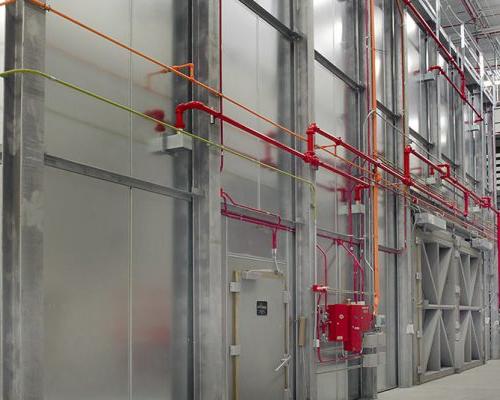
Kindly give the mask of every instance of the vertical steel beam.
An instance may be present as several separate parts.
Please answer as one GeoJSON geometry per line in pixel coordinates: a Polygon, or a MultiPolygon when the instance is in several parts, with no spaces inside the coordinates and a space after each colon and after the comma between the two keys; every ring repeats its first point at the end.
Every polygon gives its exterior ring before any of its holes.
{"type": "MultiPolygon", "coordinates": [[[[491,334],[491,359],[500,359],[500,320],[498,302],[498,293],[500,289],[498,286],[498,270],[496,262],[498,258],[497,253],[500,249],[496,248],[494,251],[490,252],[488,259],[489,259],[489,273],[488,275],[490,279],[488,287],[490,292],[489,301],[491,312],[490,328],[491,334]]],[[[497,147],[496,144],[496,123],[499,122],[500,111],[494,106],[492,110],[492,115],[490,119],[490,134],[492,135],[491,144],[491,148],[489,152],[491,156],[490,189],[496,206],[498,204],[498,194],[496,188],[497,177],[496,164],[497,147]]]]}
{"type": "MultiPolygon", "coordinates": [[[[296,296],[295,303],[297,320],[301,317],[305,317],[307,322],[305,345],[296,347],[295,373],[296,377],[296,398],[302,400],[315,400],[317,396],[316,361],[313,345],[314,320],[315,314],[314,296],[311,289],[313,283],[316,264],[315,248],[316,244],[316,223],[315,218],[316,210],[312,208],[314,195],[308,186],[297,182],[295,188],[296,219],[304,223],[297,226],[295,247],[296,263],[296,296]]],[[[295,117],[295,127],[297,132],[305,132],[308,125],[313,120],[314,80],[313,3],[296,0],[293,3],[293,11],[294,30],[301,32],[305,35],[301,40],[294,43],[293,50],[295,117]]],[[[295,159],[296,173],[313,182],[316,173],[307,165],[295,159]]],[[[298,148],[304,144],[297,141],[298,148]]]]}
{"type": "MultiPolygon", "coordinates": [[[[194,398],[200,400],[223,400],[227,398],[226,365],[227,344],[225,332],[225,315],[223,311],[222,296],[224,288],[222,284],[222,261],[220,199],[219,194],[220,187],[219,150],[199,143],[194,143],[193,156],[193,190],[201,194],[193,200],[193,215],[194,305],[194,398]]],[[[193,59],[198,79],[212,87],[218,87],[219,75],[219,2],[207,0],[192,0],[192,36],[193,59]]],[[[193,131],[214,141],[219,141],[219,128],[217,124],[211,124],[208,114],[196,112],[193,117],[193,131]]],[[[194,87],[193,97],[216,109],[220,106],[219,98],[209,94],[205,89],[194,87]]]]}
{"type": "MultiPolygon", "coordinates": [[[[397,256],[397,298],[398,342],[398,386],[403,387],[413,386],[413,337],[409,328],[414,325],[413,306],[414,278],[411,249],[414,233],[411,228],[411,214],[407,202],[401,197],[397,198],[397,221],[401,222],[397,225],[397,247],[406,249],[397,256]],[[401,223],[406,220],[406,224],[401,223]]],[[[406,13],[402,18],[397,14],[397,23],[403,29],[396,29],[395,42],[395,48],[400,50],[396,52],[399,61],[396,75],[398,92],[397,100],[399,104],[397,108],[401,110],[402,117],[399,122],[400,128],[407,136],[409,129],[409,119],[408,96],[406,89],[408,81],[407,47],[406,13]]],[[[403,149],[406,144],[404,138],[397,134],[396,139],[397,143],[396,152],[398,165],[402,166],[403,160],[403,149]]]]}
{"type": "MultiPolygon", "coordinates": [[[[43,230],[44,98],[45,82],[39,77],[18,75],[8,78],[5,83],[5,115],[3,167],[3,214],[2,337],[2,398],[6,400],[28,399],[32,400],[43,399],[43,292],[42,285],[43,263],[43,230]]],[[[44,69],[45,22],[44,12],[24,1],[19,1],[7,8],[6,19],[6,69],[23,68],[44,69]]]]}

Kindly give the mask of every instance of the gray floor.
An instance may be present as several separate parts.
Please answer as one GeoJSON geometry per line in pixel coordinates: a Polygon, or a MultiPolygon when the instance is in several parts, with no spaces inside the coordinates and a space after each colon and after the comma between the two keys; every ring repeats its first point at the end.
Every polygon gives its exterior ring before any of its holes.
{"type": "Polygon", "coordinates": [[[397,389],[386,392],[379,395],[379,400],[429,400],[433,399],[444,400],[487,400],[500,399],[500,360],[489,361],[486,365],[469,370],[459,374],[455,374],[451,376],[407,389],[397,389]]]}

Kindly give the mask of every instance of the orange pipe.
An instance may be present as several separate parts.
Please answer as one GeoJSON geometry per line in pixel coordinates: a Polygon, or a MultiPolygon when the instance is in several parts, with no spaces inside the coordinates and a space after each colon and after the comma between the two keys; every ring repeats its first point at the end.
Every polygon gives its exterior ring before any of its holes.
{"type": "MultiPolygon", "coordinates": [[[[380,299],[379,260],[379,225],[378,221],[379,217],[378,202],[379,192],[377,183],[372,186],[372,215],[373,237],[373,264],[374,308],[373,312],[377,316],[380,299]]],[[[371,49],[370,53],[371,75],[370,89],[371,103],[371,111],[377,110],[377,95],[376,72],[376,58],[375,35],[375,5],[374,0],[369,0],[370,28],[370,45],[371,49]]],[[[375,160],[378,158],[377,145],[377,113],[373,111],[371,119],[372,135],[372,155],[375,160]]],[[[377,167],[375,165],[374,170],[376,182],[381,178],[377,171],[377,167]]]]}
{"type": "MultiPolygon", "coordinates": [[[[258,118],[263,120],[281,130],[302,141],[306,141],[306,138],[275,122],[213,88],[195,79],[194,74],[194,65],[190,70],[190,74],[187,75],[178,70],[180,66],[168,66],[153,58],[83,23],[55,9],[39,0],[27,0],[32,4],[46,11],[51,12],[68,21],[118,46],[155,64],[170,72],[199,86],[205,89],[211,93],[243,109],[258,118]]],[[[373,188],[374,251],[373,259],[374,267],[374,306],[375,314],[378,310],[379,300],[379,293],[378,244],[379,240],[378,235],[378,185],[383,186],[382,181],[378,173],[376,167],[372,173],[375,177],[373,188]]],[[[372,64],[371,73],[371,92],[372,94],[371,105],[372,110],[377,108],[376,93],[376,76],[375,57],[376,53],[375,44],[374,19],[374,1],[370,0],[370,29],[371,59],[372,64]]],[[[376,116],[372,116],[372,139],[374,148],[373,153],[374,157],[378,157],[376,147],[377,133],[376,116]]],[[[418,200],[411,198],[415,202],[426,203],[431,207],[436,208],[431,204],[422,199],[418,200]]],[[[16,0],[5,0],[0,6],[15,3],[16,0]]],[[[458,220],[459,223],[469,225],[464,221],[458,220]]],[[[406,192],[402,196],[407,197],[406,192]]],[[[327,153],[333,154],[325,149],[327,153]]],[[[478,227],[474,223],[472,226],[478,227]]]]}
{"type": "MultiPolygon", "coordinates": [[[[170,67],[178,71],[182,69],[187,68],[189,69],[189,77],[193,79],[194,79],[195,75],[194,74],[194,63],[185,63],[187,64],[178,65],[174,65],[170,67]]],[[[147,87],[150,88],[151,84],[151,78],[154,76],[171,72],[170,70],[163,68],[161,70],[150,73],[147,76],[147,87]]]]}
{"type": "Polygon", "coordinates": [[[197,85],[205,89],[214,95],[226,100],[231,103],[281,130],[298,139],[305,142],[306,138],[299,134],[273,121],[267,117],[258,113],[250,108],[215,89],[209,86],[189,75],[184,74],[175,68],[162,63],[156,59],[145,54],[106,34],[99,31],[72,17],[67,15],[62,12],[39,0],[28,0],[29,2],[70,22],[106,40],[128,51],[165,69],[184,79],[188,80],[197,85]]]}

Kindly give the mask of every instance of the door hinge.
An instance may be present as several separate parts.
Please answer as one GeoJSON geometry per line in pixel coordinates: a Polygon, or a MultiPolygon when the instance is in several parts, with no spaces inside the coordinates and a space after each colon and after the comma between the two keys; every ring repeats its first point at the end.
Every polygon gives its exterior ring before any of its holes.
{"type": "Polygon", "coordinates": [[[283,291],[283,301],[286,305],[287,304],[290,302],[290,292],[288,291],[283,291]]]}
{"type": "Polygon", "coordinates": [[[239,345],[230,345],[229,349],[230,355],[231,357],[240,356],[241,350],[241,346],[239,345]]]}
{"type": "Polygon", "coordinates": [[[232,281],[234,282],[230,282],[229,288],[231,293],[239,293],[241,290],[241,284],[240,282],[236,282],[232,281]]]}

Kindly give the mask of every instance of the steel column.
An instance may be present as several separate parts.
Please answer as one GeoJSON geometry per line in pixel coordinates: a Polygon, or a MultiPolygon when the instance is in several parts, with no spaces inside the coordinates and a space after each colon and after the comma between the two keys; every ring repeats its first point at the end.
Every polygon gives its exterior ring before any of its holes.
{"type": "MultiPolygon", "coordinates": [[[[3,197],[3,232],[2,245],[3,249],[2,336],[2,398],[6,400],[28,399],[32,400],[43,399],[43,294],[42,281],[43,269],[44,137],[44,96],[45,82],[40,78],[33,76],[17,76],[8,78],[5,82],[5,107],[3,197]]],[[[6,68],[23,68],[44,69],[45,28],[45,14],[41,9],[26,2],[19,1],[7,8],[6,19],[6,68]]]]}
{"type": "MultiPolygon", "coordinates": [[[[311,288],[314,283],[314,273],[316,262],[315,250],[316,242],[316,224],[315,217],[316,211],[312,207],[314,195],[307,186],[296,182],[295,191],[295,205],[296,219],[304,222],[297,226],[295,247],[296,267],[296,293],[295,304],[296,312],[295,321],[305,317],[306,325],[305,345],[296,347],[295,373],[296,377],[296,398],[302,400],[317,400],[316,360],[313,346],[314,340],[314,315],[315,311],[314,296],[311,288]]],[[[293,10],[294,30],[304,32],[304,38],[300,41],[295,42],[293,49],[293,66],[295,110],[295,123],[296,131],[306,132],[309,122],[313,120],[314,83],[313,3],[295,0],[293,10]]],[[[314,169],[298,160],[294,160],[297,174],[314,182],[315,174],[314,169]]],[[[299,147],[304,144],[296,143],[299,147]]]]}
{"type": "MultiPolygon", "coordinates": [[[[411,215],[408,202],[403,197],[398,197],[397,202],[397,243],[397,247],[406,249],[397,256],[397,296],[398,304],[397,309],[398,319],[398,386],[403,387],[413,386],[413,337],[411,328],[414,324],[413,317],[413,295],[408,295],[413,292],[413,268],[410,239],[412,235],[411,222],[411,215]]],[[[399,108],[395,108],[401,110],[403,116],[399,122],[401,130],[407,135],[409,131],[408,98],[406,90],[408,79],[407,51],[406,46],[408,42],[405,20],[406,15],[398,17],[397,21],[402,25],[401,29],[395,31],[395,47],[401,50],[397,54],[400,61],[396,70],[399,108]]],[[[401,136],[396,135],[396,152],[398,165],[403,166],[403,152],[406,142],[401,136]]]]}
{"type": "MultiPolygon", "coordinates": [[[[221,234],[219,150],[196,142],[193,151],[193,190],[201,195],[193,200],[193,270],[194,344],[194,398],[198,400],[227,400],[226,365],[227,344],[224,325],[224,314],[222,304],[222,295],[224,288],[222,282],[222,259],[221,234]]],[[[212,87],[218,87],[219,73],[219,11],[218,2],[207,0],[192,0],[193,33],[193,61],[197,67],[197,78],[212,87]]],[[[205,135],[211,140],[219,141],[219,129],[217,124],[211,124],[207,114],[197,113],[193,117],[193,130],[196,134],[205,135]]],[[[194,97],[214,108],[219,108],[220,100],[197,86],[194,90],[194,97]]]]}

